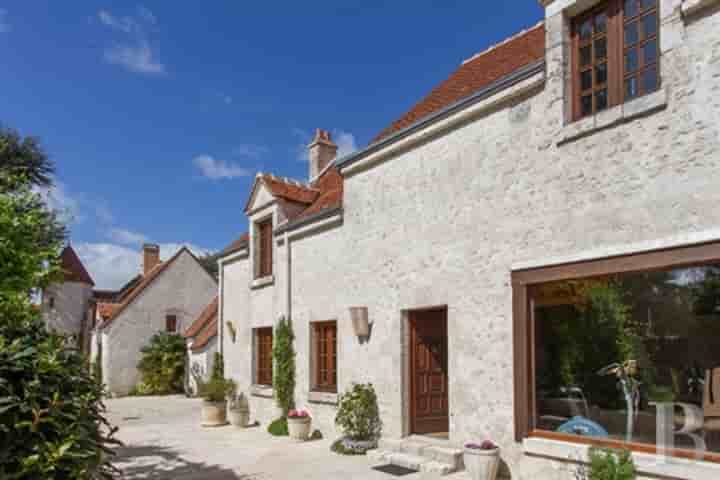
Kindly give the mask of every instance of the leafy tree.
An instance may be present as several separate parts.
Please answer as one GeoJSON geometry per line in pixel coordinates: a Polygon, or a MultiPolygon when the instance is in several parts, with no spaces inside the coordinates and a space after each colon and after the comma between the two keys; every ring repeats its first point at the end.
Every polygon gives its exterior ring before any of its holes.
{"type": "Polygon", "coordinates": [[[222,354],[219,352],[215,352],[213,359],[213,368],[211,374],[211,380],[220,380],[224,379],[224,362],[222,354]]]}
{"type": "Polygon", "coordinates": [[[216,279],[220,278],[219,277],[219,269],[217,261],[218,261],[219,255],[215,254],[210,254],[199,257],[198,259],[201,264],[206,270],[206,271],[216,279]]]}
{"type": "Polygon", "coordinates": [[[65,338],[47,330],[37,310],[31,303],[31,292],[47,286],[59,273],[59,254],[63,228],[44,204],[40,196],[32,191],[34,185],[50,182],[42,158],[30,155],[26,165],[20,159],[32,151],[32,142],[19,149],[15,137],[2,130],[0,134],[0,479],[85,479],[110,478],[115,472],[110,462],[114,431],[106,420],[101,385],[92,377],[80,352],[72,348],[65,338]]]}
{"type": "Polygon", "coordinates": [[[152,336],[149,344],[141,349],[142,358],[138,365],[142,378],[142,386],[139,390],[146,394],[159,394],[182,393],[184,386],[186,347],[185,339],[179,335],[162,332],[152,336]]]}
{"type": "Polygon", "coordinates": [[[284,318],[276,325],[273,346],[273,355],[274,365],[273,386],[278,407],[282,410],[284,417],[294,406],[295,368],[294,335],[289,321],[284,318]]]}

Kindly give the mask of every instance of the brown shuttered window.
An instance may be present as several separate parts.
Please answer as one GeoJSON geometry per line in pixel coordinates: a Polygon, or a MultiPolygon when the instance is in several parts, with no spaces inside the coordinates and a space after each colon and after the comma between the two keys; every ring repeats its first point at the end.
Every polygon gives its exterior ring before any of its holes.
{"type": "Polygon", "coordinates": [[[264,328],[259,328],[255,330],[256,355],[256,362],[255,383],[259,385],[264,385],[271,386],[273,378],[273,361],[272,357],[273,341],[273,330],[271,326],[264,328]]]}
{"type": "Polygon", "coordinates": [[[658,33],[659,27],[658,0],[609,0],[574,19],[572,25],[573,59],[572,63],[573,89],[573,119],[579,119],[602,111],[656,90],[659,86],[659,56],[658,33]]]}
{"type": "Polygon", "coordinates": [[[273,244],[272,221],[271,219],[258,223],[257,228],[259,238],[257,243],[259,250],[257,258],[259,263],[257,270],[257,277],[260,278],[266,277],[272,275],[273,265],[273,244]]]}
{"type": "Polygon", "coordinates": [[[177,317],[174,315],[167,315],[166,318],[166,332],[173,333],[177,332],[177,317]]]}
{"type": "Polygon", "coordinates": [[[319,322],[314,324],[314,349],[315,363],[314,390],[329,392],[337,392],[337,329],[335,320],[328,322],[319,322]]]}

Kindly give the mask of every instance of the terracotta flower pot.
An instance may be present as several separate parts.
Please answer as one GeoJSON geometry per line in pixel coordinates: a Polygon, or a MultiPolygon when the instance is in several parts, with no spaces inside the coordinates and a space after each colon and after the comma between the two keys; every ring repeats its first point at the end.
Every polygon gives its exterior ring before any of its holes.
{"type": "Polygon", "coordinates": [[[202,404],[201,421],[201,425],[204,427],[213,427],[222,426],[227,424],[226,403],[225,401],[221,402],[210,402],[205,400],[202,404]]]}
{"type": "Polygon", "coordinates": [[[466,469],[472,480],[496,480],[500,460],[499,453],[499,448],[488,450],[469,448],[464,448],[464,454],[463,458],[466,469]]]}
{"type": "Polygon", "coordinates": [[[288,429],[289,437],[293,440],[300,442],[306,441],[310,435],[311,419],[308,415],[308,417],[303,417],[287,418],[288,425],[288,429]]]}
{"type": "Polygon", "coordinates": [[[233,426],[241,428],[246,428],[249,423],[249,409],[229,409],[228,414],[230,422],[233,426]]]}

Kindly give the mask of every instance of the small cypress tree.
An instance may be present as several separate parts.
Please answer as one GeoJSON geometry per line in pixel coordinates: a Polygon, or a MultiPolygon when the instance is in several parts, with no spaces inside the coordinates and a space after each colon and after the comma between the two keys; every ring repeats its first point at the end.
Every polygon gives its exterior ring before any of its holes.
{"type": "Polygon", "coordinates": [[[222,354],[219,352],[215,352],[213,362],[213,368],[211,374],[211,380],[224,380],[224,360],[222,354]]]}
{"type": "Polygon", "coordinates": [[[294,336],[290,322],[283,317],[277,325],[275,331],[273,350],[274,368],[273,384],[277,405],[283,411],[283,416],[287,416],[288,413],[294,406],[295,370],[295,354],[293,346],[294,336]]]}

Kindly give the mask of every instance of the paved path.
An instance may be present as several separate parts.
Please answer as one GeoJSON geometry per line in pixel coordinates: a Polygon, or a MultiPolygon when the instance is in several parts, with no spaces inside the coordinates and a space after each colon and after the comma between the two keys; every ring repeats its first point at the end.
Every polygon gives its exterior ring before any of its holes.
{"type": "Polygon", "coordinates": [[[350,457],[337,455],[329,451],[330,439],[294,444],[286,437],[271,437],[262,426],[243,430],[231,426],[207,429],[199,427],[200,400],[174,396],[169,397],[135,397],[107,400],[111,423],[120,427],[118,438],[126,445],[118,451],[117,466],[123,471],[125,480],[153,479],[196,480],[274,480],[278,479],[317,480],[339,479],[346,480],[386,480],[397,478],[416,480],[427,478],[419,474],[396,477],[372,470],[365,456],[350,457]]]}

